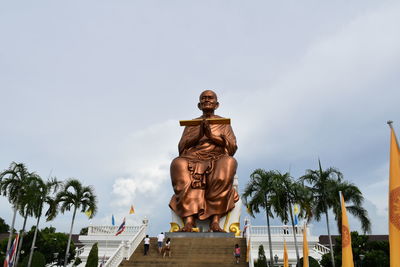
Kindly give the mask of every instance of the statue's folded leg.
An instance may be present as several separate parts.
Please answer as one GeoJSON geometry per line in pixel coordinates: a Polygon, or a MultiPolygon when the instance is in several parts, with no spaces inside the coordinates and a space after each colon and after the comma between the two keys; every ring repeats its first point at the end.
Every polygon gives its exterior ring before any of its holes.
{"type": "Polygon", "coordinates": [[[173,160],[171,164],[171,176],[173,188],[175,193],[172,198],[169,205],[174,212],[184,220],[186,225],[188,223],[194,226],[194,218],[190,218],[204,212],[204,189],[192,189],[191,184],[192,180],[191,175],[188,169],[188,160],[184,158],[178,157],[173,160]]]}
{"type": "Polygon", "coordinates": [[[215,162],[214,168],[212,172],[208,177],[207,182],[207,188],[205,193],[206,209],[204,214],[199,219],[205,219],[211,216],[217,215],[222,216],[224,215],[234,208],[235,204],[234,203],[238,200],[238,196],[236,191],[233,187],[233,183],[234,175],[236,172],[237,164],[236,160],[232,157],[228,156],[223,156],[215,162]]]}

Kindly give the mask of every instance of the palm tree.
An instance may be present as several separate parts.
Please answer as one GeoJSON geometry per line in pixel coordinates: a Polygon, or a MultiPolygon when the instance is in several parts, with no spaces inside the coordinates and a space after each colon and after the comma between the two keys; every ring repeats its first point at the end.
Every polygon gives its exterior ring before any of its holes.
{"type": "Polygon", "coordinates": [[[260,212],[260,208],[265,210],[266,214],[268,234],[269,243],[270,261],[273,267],[274,262],[273,257],[271,235],[270,228],[270,224],[269,217],[273,218],[273,215],[271,211],[270,200],[270,196],[272,192],[272,188],[274,181],[274,173],[270,171],[266,171],[262,169],[256,169],[250,176],[250,182],[246,186],[244,192],[242,196],[244,203],[247,207],[249,212],[252,217],[256,217],[253,215],[260,212]]]}
{"type": "Polygon", "coordinates": [[[9,167],[10,168],[0,173],[0,192],[3,196],[7,196],[10,203],[12,204],[14,212],[13,213],[13,217],[9,235],[6,253],[10,248],[13,234],[14,230],[15,222],[17,211],[17,207],[16,203],[17,203],[20,193],[19,189],[22,185],[22,183],[25,178],[24,174],[25,174],[26,167],[21,163],[12,162],[9,167]]]}
{"type": "Polygon", "coordinates": [[[38,191],[37,182],[40,178],[37,174],[26,172],[26,177],[22,186],[20,190],[21,195],[19,196],[17,204],[18,210],[20,214],[24,219],[22,230],[20,232],[20,237],[16,256],[15,265],[16,267],[18,264],[19,258],[21,251],[25,234],[25,230],[26,224],[28,217],[33,217],[37,211],[37,207],[36,203],[32,200],[38,191]]]}
{"type": "Polygon", "coordinates": [[[332,187],[333,191],[332,195],[336,194],[336,198],[331,200],[329,205],[332,209],[337,223],[339,233],[341,233],[342,226],[341,207],[339,197],[339,192],[342,192],[344,199],[345,203],[349,202],[353,205],[346,206],[347,212],[351,214],[355,217],[360,220],[361,224],[362,231],[366,234],[371,232],[371,223],[368,217],[368,212],[362,206],[364,199],[361,192],[359,188],[353,184],[346,181],[339,182],[335,181],[332,187]]]}
{"type": "Polygon", "coordinates": [[[310,213],[308,204],[311,199],[306,189],[299,183],[294,182],[292,178],[288,172],[283,174],[278,171],[273,171],[275,177],[273,187],[271,198],[271,204],[276,214],[286,225],[290,218],[295,245],[297,261],[298,263],[300,260],[295,227],[293,212],[292,208],[295,203],[299,203],[303,208],[305,210],[306,214],[310,213]]]}
{"type": "MultiPolygon", "coordinates": [[[[67,180],[63,188],[56,196],[56,201],[60,206],[60,210],[62,214],[66,211],[70,211],[73,207],[73,214],[69,236],[64,263],[64,267],[67,265],[67,261],[68,259],[70,246],[73,227],[76,214],[76,211],[79,210],[83,212],[90,210],[91,212],[90,219],[96,214],[97,210],[97,198],[92,187],[88,186],[83,186],[79,180],[71,178],[72,179],[67,180]]],[[[56,212],[52,215],[55,216],[56,212]]]]}
{"type": "Polygon", "coordinates": [[[39,224],[40,219],[42,214],[44,204],[48,204],[49,206],[48,210],[46,211],[45,215],[48,221],[52,220],[55,216],[56,203],[54,198],[52,198],[52,194],[56,193],[58,188],[61,183],[54,178],[50,178],[47,182],[44,182],[38,175],[35,181],[37,190],[32,196],[28,196],[34,204],[35,208],[36,206],[35,214],[34,214],[37,219],[36,227],[35,230],[28,262],[28,267],[31,267],[32,258],[35,246],[39,224]]]}
{"type": "Polygon", "coordinates": [[[33,187],[32,181],[37,174],[28,172],[26,166],[22,163],[18,163],[12,162],[8,170],[3,171],[0,175],[1,181],[0,186],[0,190],[3,195],[8,197],[9,202],[13,205],[14,209],[13,221],[11,228],[10,235],[7,247],[8,247],[7,252],[11,244],[12,237],[15,221],[16,214],[17,210],[24,219],[23,227],[20,233],[20,238],[16,256],[16,264],[17,266],[20,252],[22,246],[26,223],[28,216],[32,216],[34,207],[28,198],[24,197],[29,192],[34,192],[35,190],[33,187]]]}
{"type": "Polygon", "coordinates": [[[343,174],[335,168],[331,167],[323,171],[319,160],[319,170],[307,170],[305,175],[299,178],[303,183],[306,182],[311,186],[306,186],[312,193],[314,201],[313,202],[313,215],[318,222],[321,218],[322,214],[325,214],[330,247],[332,266],[335,267],[332,243],[329,224],[329,219],[328,212],[331,207],[333,209],[336,219],[338,219],[340,215],[340,206],[339,191],[342,191],[344,195],[345,201],[351,201],[354,205],[350,207],[351,213],[360,219],[362,223],[362,227],[365,232],[370,231],[370,223],[367,215],[367,211],[361,207],[363,199],[361,192],[355,185],[343,181],[343,174]]]}

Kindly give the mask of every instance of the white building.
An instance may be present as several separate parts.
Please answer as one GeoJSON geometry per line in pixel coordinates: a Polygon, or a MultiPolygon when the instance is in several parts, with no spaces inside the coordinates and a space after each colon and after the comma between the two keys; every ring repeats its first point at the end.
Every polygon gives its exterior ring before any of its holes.
{"type": "MultiPolygon", "coordinates": [[[[277,259],[278,265],[283,265],[284,243],[284,239],[286,242],[288,252],[289,265],[295,266],[297,261],[295,245],[295,239],[292,228],[291,226],[270,226],[273,257],[277,259]]],[[[253,226],[249,225],[246,229],[247,246],[250,245],[249,266],[254,267],[254,262],[258,257],[259,246],[263,245],[267,262],[270,258],[268,232],[267,226],[253,226]]],[[[307,238],[309,250],[309,255],[319,261],[323,254],[329,253],[330,249],[318,243],[318,237],[312,235],[309,226],[307,229],[307,238]]],[[[298,244],[299,258],[303,258],[303,227],[296,226],[295,228],[297,243],[298,244]]]]}

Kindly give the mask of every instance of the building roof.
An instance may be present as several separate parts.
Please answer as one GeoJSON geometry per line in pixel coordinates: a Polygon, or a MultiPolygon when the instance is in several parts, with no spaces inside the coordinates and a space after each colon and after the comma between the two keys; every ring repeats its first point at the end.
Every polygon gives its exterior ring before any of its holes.
{"type": "Polygon", "coordinates": [[[79,234],[72,234],[71,238],[74,243],[74,245],[78,248],[82,247],[83,246],[85,245],[83,243],[79,241],[79,234]]]}

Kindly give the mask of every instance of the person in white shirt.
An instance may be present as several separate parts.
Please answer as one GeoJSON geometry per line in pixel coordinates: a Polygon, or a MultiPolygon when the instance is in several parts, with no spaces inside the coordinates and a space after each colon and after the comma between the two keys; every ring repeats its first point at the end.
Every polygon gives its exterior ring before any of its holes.
{"type": "Polygon", "coordinates": [[[158,251],[160,255],[162,249],[163,243],[165,236],[162,231],[157,237],[158,241],[158,251]]]}
{"type": "Polygon", "coordinates": [[[150,242],[149,234],[148,236],[147,234],[144,240],[144,255],[147,255],[149,250],[150,242]]]}

